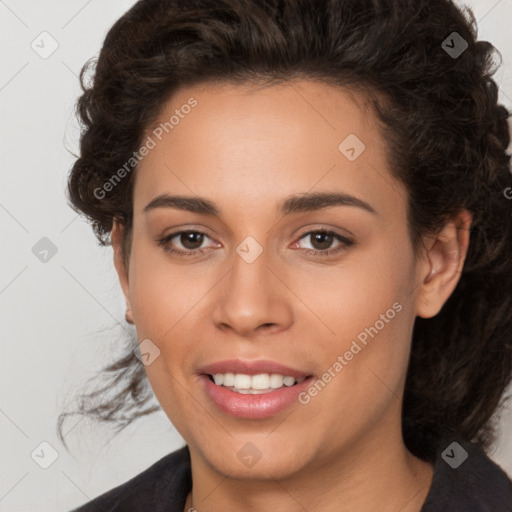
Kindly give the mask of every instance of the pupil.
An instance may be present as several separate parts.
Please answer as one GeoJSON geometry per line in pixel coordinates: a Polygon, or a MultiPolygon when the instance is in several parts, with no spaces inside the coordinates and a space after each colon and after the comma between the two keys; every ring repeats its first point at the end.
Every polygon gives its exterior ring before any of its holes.
{"type": "Polygon", "coordinates": [[[181,239],[180,241],[186,249],[193,250],[198,248],[202,245],[203,239],[203,235],[199,233],[186,233],[181,235],[181,239]]]}
{"type": "Polygon", "coordinates": [[[319,249],[325,249],[329,248],[332,242],[333,235],[332,235],[325,233],[318,233],[314,235],[314,241],[313,245],[315,245],[315,243],[320,242],[320,247],[316,247],[319,249]]]}

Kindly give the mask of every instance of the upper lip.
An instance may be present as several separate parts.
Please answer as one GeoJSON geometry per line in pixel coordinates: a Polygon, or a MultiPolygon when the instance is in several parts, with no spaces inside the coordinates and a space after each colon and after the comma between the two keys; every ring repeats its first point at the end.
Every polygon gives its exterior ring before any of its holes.
{"type": "Polygon", "coordinates": [[[219,373],[237,373],[250,375],[265,374],[280,374],[284,376],[291,376],[297,378],[307,377],[311,375],[310,373],[301,371],[270,360],[248,360],[234,359],[215,362],[202,367],[199,370],[200,373],[212,375],[219,373]]]}

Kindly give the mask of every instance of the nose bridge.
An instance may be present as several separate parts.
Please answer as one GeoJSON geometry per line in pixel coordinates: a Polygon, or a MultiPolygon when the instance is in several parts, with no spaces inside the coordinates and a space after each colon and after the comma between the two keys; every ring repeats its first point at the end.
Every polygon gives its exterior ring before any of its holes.
{"type": "Polygon", "coordinates": [[[269,268],[272,258],[270,253],[252,237],[247,237],[237,246],[231,270],[225,280],[222,295],[217,305],[214,319],[217,324],[224,324],[241,333],[247,334],[264,324],[274,324],[283,327],[291,320],[291,314],[284,290],[280,290],[283,286],[269,268]]]}
{"type": "Polygon", "coordinates": [[[267,282],[270,273],[267,267],[270,259],[268,249],[265,249],[251,237],[247,238],[236,249],[236,254],[233,259],[233,267],[229,281],[233,289],[236,293],[242,293],[248,297],[253,296],[258,296],[260,292],[268,292],[271,285],[267,282]]]}

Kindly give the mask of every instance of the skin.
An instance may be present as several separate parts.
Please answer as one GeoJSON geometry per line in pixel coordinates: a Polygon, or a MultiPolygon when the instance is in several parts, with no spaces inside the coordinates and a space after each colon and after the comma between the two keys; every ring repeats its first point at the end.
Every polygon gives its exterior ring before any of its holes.
{"type": "MultiPolygon", "coordinates": [[[[432,482],[433,467],[407,451],[401,435],[401,404],[415,316],[428,318],[437,314],[458,283],[469,240],[470,214],[464,209],[437,234],[424,237],[424,249],[415,258],[407,226],[407,192],[390,174],[385,143],[372,112],[360,94],[305,80],[264,87],[211,83],[181,89],[167,101],[147,134],[193,96],[199,104],[139,162],[134,187],[134,215],[129,257],[122,254],[123,226],[115,221],[112,233],[115,264],[127,303],[127,315],[135,323],[139,340],[150,339],[162,352],[145,370],[158,401],[190,448],[194,491],[185,504],[201,512],[242,510],[319,511],[368,511],[419,512],[432,482]],[[271,418],[252,420],[237,418],[222,413],[203,392],[197,375],[199,367],[223,359],[271,359],[320,377],[348,349],[355,338],[397,302],[403,308],[307,405],[295,404],[271,418]],[[279,213],[279,205],[288,195],[309,192],[344,192],[370,203],[376,214],[350,205],[285,215],[279,213]],[[216,217],[163,207],[144,212],[144,207],[161,193],[204,197],[216,203],[222,212],[216,217]],[[208,235],[194,247],[208,248],[207,253],[182,257],[167,252],[156,241],[165,235],[184,229],[198,229],[208,235]],[[307,231],[329,228],[357,242],[330,256],[312,256],[310,251],[340,248],[337,238],[322,246],[307,231]],[[337,148],[351,132],[364,142],[366,149],[355,161],[349,161],[337,148]],[[235,249],[249,235],[264,249],[258,258],[249,265],[235,249]],[[262,453],[262,458],[250,468],[241,463],[236,453],[249,441],[262,453]]],[[[193,247],[178,236],[166,245],[182,251],[193,247]]]]}

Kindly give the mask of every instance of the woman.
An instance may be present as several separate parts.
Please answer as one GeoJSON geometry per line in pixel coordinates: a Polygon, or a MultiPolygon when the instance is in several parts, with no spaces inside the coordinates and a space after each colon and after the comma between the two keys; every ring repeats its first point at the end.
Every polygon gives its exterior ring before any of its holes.
{"type": "Polygon", "coordinates": [[[491,44],[476,40],[476,26],[470,10],[465,17],[449,0],[301,0],[157,0],[139,0],[108,32],[90,85],[85,86],[77,108],[84,125],[79,156],[69,178],[71,205],[90,219],[100,242],[112,244],[116,269],[127,304],[126,320],[135,325],[139,344],[108,369],[123,386],[112,402],[81,411],[124,427],[136,417],[153,411],[147,405],[146,375],[156,398],[187,444],[132,479],[76,510],[226,511],[237,510],[323,511],[512,511],[512,482],[483,452],[492,443],[492,417],[511,378],[512,219],[505,191],[512,186],[507,148],[510,140],[507,109],[497,104],[491,44]]]}

